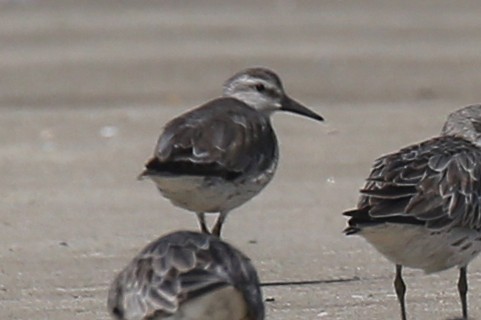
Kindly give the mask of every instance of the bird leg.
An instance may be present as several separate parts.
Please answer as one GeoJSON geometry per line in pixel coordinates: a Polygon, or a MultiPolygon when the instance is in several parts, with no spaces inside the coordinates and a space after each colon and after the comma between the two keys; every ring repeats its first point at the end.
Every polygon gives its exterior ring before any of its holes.
{"type": "Polygon", "coordinates": [[[205,217],[205,213],[203,212],[199,212],[197,213],[196,213],[202,233],[210,234],[210,232],[207,227],[205,217]]]}
{"type": "Polygon", "coordinates": [[[404,282],[402,278],[402,265],[396,265],[396,277],[395,275],[394,285],[397,297],[400,304],[401,310],[401,318],[402,320],[406,320],[405,297],[406,287],[404,282]]]}
{"type": "Polygon", "coordinates": [[[465,266],[459,269],[458,291],[459,291],[460,299],[461,299],[462,309],[463,319],[468,319],[467,302],[467,293],[468,289],[467,278],[466,273],[467,275],[467,267],[465,266]]]}
{"type": "Polygon", "coordinates": [[[212,230],[212,234],[220,238],[221,234],[221,230],[223,222],[224,222],[227,215],[227,212],[220,212],[218,217],[212,230]]]}

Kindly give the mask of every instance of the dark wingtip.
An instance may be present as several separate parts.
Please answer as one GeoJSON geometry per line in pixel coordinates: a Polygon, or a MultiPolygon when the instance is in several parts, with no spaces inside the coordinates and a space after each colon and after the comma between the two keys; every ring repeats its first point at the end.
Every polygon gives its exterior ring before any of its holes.
{"type": "Polygon", "coordinates": [[[145,167],[143,171],[137,176],[137,180],[142,180],[149,176],[153,175],[155,171],[155,169],[158,164],[158,160],[154,157],[155,158],[151,158],[145,165],[145,167]]]}
{"type": "Polygon", "coordinates": [[[351,226],[348,227],[343,230],[343,233],[347,236],[352,235],[358,233],[361,229],[357,227],[351,226]]]}
{"type": "Polygon", "coordinates": [[[351,209],[353,210],[349,210],[342,213],[343,216],[350,217],[349,221],[348,219],[348,224],[349,226],[344,229],[343,232],[346,235],[351,235],[356,233],[360,231],[360,229],[352,225],[352,217],[360,210],[356,209],[351,209]]]}
{"type": "Polygon", "coordinates": [[[352,217],[355,213],[359,212],[359,209],[351,209],[353,210],[349,210],[342,213],[343,216],[352,217]]]}
{"type": "Polygon", "coordinates": [[[348,235],[352,235],[357,233],[361,231],[361,229],[358,223],[366,219],[363,216],[367,214],[367,211],[366,211],[362,209],[355,208],[357,209],[353,209],[343,212],[343,216],[349,217],[349,220],[347,221],[348,225],[343,231],[344,234],[348,236],[348,235]]]}
{"type": "Polygon", "coordinates": [[[136,179],[139,181],[144,180],[147,176],[151,175],[149,173],[149,171],[150,170],[146,169],[140,173],[137,177],[136,179]]]}

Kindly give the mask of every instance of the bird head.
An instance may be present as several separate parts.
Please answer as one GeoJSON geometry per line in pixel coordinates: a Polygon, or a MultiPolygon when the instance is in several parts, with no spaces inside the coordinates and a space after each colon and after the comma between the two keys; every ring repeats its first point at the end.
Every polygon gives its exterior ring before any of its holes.
{"type": "Polygon", "coordinates": [[[224,96],[235,98],[247,104],[260,112],[270,115],[274,112],[279,111],[284,111],[294,113],[320,121],[324,121],[323,117],[288,96],[285,91],[279,77],[271,70],[264,68],[248,68],[237,73],[225,82],[223,88],[223,92],[224,96]]]}
{"type": "Polygon", "coordinates": [[[448,118],[443,127],[442,132],[443,135],[451,135],[463,138],[473,143],[479,147],[481,147],[481,105],[471,105],[455,111],[448,116],[448,118]]]}

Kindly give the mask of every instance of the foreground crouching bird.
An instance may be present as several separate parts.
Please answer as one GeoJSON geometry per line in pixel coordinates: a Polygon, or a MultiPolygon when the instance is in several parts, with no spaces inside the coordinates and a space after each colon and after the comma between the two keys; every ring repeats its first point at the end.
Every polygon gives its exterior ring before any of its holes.
{"type": "Polygon", "coordinates": [[[468,289],[466,276],[468,264],[481,250],[481,105],[473,105],[461,109],[450,114],[442,130],[441,136],[404,148],[397,152],[381,157],[375,161],[371,172],[363,189],[357,208],[343,214],[350,217],[345,234],[360,234],[381,253],[396,265],[395,289],[401,308],[401,319],[406,320],[405,297],[406,287],[402,277],[402,267],[418,268],[428,273],[437,272],[454,267],[459,267],[458,287],[462,308],[463,319],[468,319],[467,293],[468,289]]]}
{"type": "Polygon", "coordinates": [[[322,117],[289,97],[285,92],[280,79],[273,71],[263,68],[252,68],[241,71],[230,78],[224,83],[223,96],[179,116],[166,124],[156,146],[153,158],[149,160],[139,178],[147,177],[154,181],[162,195],[175,205],[196,213],[202,231],[220,236],[222,224],[231,210],[243,204],[259,193],[271,180],[275,172],[279,158],[277,140],[269,118],[275,111],[286,111],[296,113],[322,122],[322,117]],[[204,213],[220,213],[211,232],[207,227],[204,213]]]}
{"type": "Polygon", "coordinates": [[[249,258],[217,237],[203,233],[184,231],[178,231],[160,238],[148,245],[117,275],[110,288],[108,299],[108,309],[113,319],[119,320],[264,320],[264,306],[257,273],[249,258]]]}

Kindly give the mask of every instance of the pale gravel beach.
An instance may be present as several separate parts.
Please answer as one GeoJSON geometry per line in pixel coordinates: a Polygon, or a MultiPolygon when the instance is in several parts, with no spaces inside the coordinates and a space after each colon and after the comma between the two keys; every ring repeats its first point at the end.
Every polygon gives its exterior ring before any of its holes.
{"type": "MultiPolygon", "coordinates": [[[[340,213],[356,204],[358,192],[375,157],[438,134],[449,112],[481,100],[481,3],[477,1],[322,1],[248,1],[232,3],[221,1],[83,1],[1,0],[0,5],[0,169],[2,173],[0,213],[0,319],[109,319],[106,309],[107,289],[115,274],[147,243],[174,229],[197,229],[196,216],[182,211],[160,197],[152,183],[135,180],[153,149],[163,124],[172,117],[219,94],[223,80],[246,66],[261,65],[274,69],[284,81],[286,92],[326,117],[324,126],[304,118],[281,114],[275,115],[273,121],[280,143],[280,164],[275,177],[261,194],[230,214],[222,232],[225,239],[251,257],[263,282],[314,280],[348,280],[314,285],[264,287],[268,319],[286,320],[327,319],[398,319],[399,311],[392,281],[395,268],[360,237],[344,237],[345,218],[340,213]]],[[[460,316],[456,269],[426,277],[422,272],[406,269],[407,305],[409,319],[452,319],[460,316]]],[[[470,318],[481,319],[481,262],[478,257],[468,268],[470,318]]]]}

